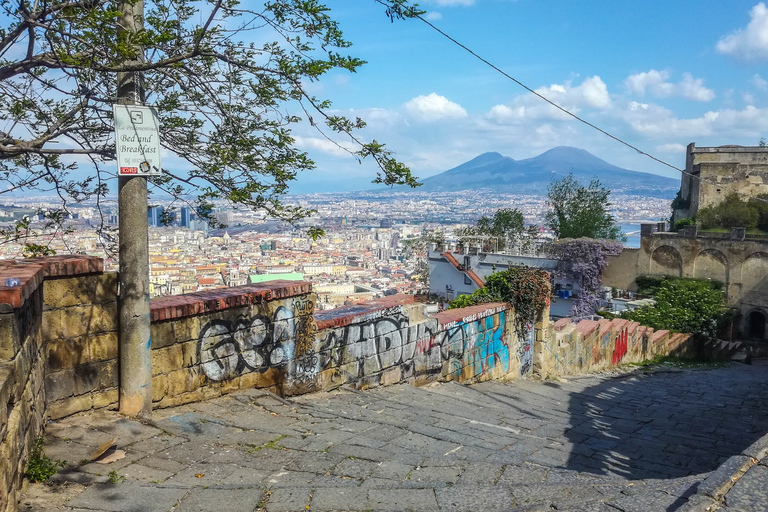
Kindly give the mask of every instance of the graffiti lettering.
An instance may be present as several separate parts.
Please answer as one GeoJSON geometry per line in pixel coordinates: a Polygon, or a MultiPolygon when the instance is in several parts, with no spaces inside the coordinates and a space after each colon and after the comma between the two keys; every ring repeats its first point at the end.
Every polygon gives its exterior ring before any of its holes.
{"type": "Polygon", "coordinates": [[[616,337],[615,343],[615,347],[612,356],[612,361],[613,365],[618,364],[623,358],[627,352],[627,341],[628,333],[626,328],[616,337]]]}
{"type": "Polygon", "coordinates": [[[213,381],[220,381],[232,378],[241,374],[255,371],[264,372],[270,367],[283,367],[293,358],[295,327],[293,313],[282,306],[275,311],[272,320],[259,314],[249,319],[242,317],[233,322],[217,319],[211,320],[202,328],[198,344],[198,357],[204,374],[213,381]]]}

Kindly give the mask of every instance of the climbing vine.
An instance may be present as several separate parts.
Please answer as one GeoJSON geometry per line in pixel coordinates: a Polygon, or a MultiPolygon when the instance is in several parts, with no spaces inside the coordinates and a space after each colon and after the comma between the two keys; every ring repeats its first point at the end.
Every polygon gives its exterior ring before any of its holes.
{"type": "Polygon", "coordinates": [[[548,253],[554,258],[570,264],[570,268],[560,271],[562,275],[573,278],[581,277],[581,290],[568,315],[577,317],[594,314],[598,304],[598,292],[601,286],[601,276],[608,263],[608,256],[618,256],[622,250],[622,244],[614,240],[579,238],[575,239],[562,239],[549,245],[548,253]]]}
{"type": "Polygon", "coordinates": [[[477,290],[470,295],[463,295],[451,302],[450,308],[461,308],[489,302],[506,302],[515,310],[514,325],[515,332],[519,339],[526,339],[535,320],[536,314],[548,305],[550,298],[550,283],[549,274],[545,271],[525,266],[519,266],[491,274],[486,280],[485,287],[477,290]]]}

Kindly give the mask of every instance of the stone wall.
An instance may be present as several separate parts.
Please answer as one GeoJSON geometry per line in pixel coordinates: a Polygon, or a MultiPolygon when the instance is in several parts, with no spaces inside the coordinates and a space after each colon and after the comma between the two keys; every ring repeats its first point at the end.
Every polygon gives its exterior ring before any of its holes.
{"type": "Polygon", "coordinates": [[[93,408],[102,408],[118,402],[117,326],[117,274],[100,272],[49,279],[43,283],[43,301],[42,334],[45,356],[46,397],[48,405],[48,417],[55,419],[93,408]]]}
{"type": "Polygon", "coordinates": [[[626,246],[618,256],[608,256],[608,266],[604,270],[602,276],[602,285],[619,289],[633,291],[637,291],[637,286],[634,280],[638,274],[638,258],[640,250],[635,248],[626,248],[626,246]]]}
{"type": "Polygon", "coordinates": [[[280,396],[297,392],[297,375],[303,362],[302,356],[315,340],[316,324],[312,315],[315,299],[309,283],[301,281],[272,281],[263,283],[162,298],[151,301],[151,329],[154,407],[164,407],[202,400],[240,389],[257,387],[269,389],[280,396]]]}
{"type": "Polygon", "coordinates": [[[724,235],[704,233],[687,237],[685,232],[673,233],[655,233],[641,238],[641,244],[637,265],[637,275],[688,277],[720,281],[723,285],[727,303],[739,312],[741,320],[737,325],[746,337],[768,339],[768,240],[755,239],[733,240],[724,235]],[[760,323],[756,330],[755,323],[760,323]]]}
{"type": "Polygon", "coordinates": [[[638,323],[622,319],[583,320],[578,323],[573,323],[568,319],[562,319],[553,324],[553,331],[536,343],[534,369],[536,375],[542,378],[551,378],[596,372],[625,363],[640,362],[662,355],[695,355],[695,349],[691,335],[675,333],[664,330],[655,331],[651,328],[642,326],[638,323]]]}
{"type": "Polygon", "coordinates": [[[45,379],[47,354],[44,337],[44,292],[42,284],[44,279],[73,278],[101,271],[101,259],[55,257],[42,260],[26,260],[19,263],[8,261],[0,263],[0,283],[5,284],[7,279],[18,279],[18,286],[0,286],[0,462],[0,511],[15,511],[24,473],[31,450],[37,437],[42,434],[46,412],[47,393],[45,379]]]}
{"type": "MultiPolygon", "coordinates": [[[[613,365],[686,349],[686,336],[654,331],[623,321],[549,325],[547,307],[528,328],[524,340],[516,335],[514,311],[505,304],[495,303],[425,315],[424,306],[411,296],[397,295],[313,315],[316,298],[308,282],[276,281],[151,300],[151,337],[154,407],[164,407],[202,400],[240,389],[260,387],[285,396],[350,385],[360,388],[404,382],[418,385],[440,380],[472,381],[519,378],[534,374],[549,377],[594,371],[613,365]]],[[[103,272],[101,259],[78,256],[0,263],[0,283],[11,277],[20,279],[16,286],[0,286],[0,458],[3,462],[0,477],[0,512],[13,509],[31,447],[44,428],[44,421],[95,408],[118,405],[117,275],[103,272]]]]}

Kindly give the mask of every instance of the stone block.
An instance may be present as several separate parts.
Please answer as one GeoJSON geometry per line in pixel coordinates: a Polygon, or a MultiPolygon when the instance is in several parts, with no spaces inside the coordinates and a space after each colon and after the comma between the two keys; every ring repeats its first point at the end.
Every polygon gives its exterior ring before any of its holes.
{"type": "Polygon", "coordinates": [[[178,342],[193,340],[197,341],[199,338],[201,330],[201,317],[197,316],[188,317],[172,322],[172,324],[174,331],[174,339],[178,342]]]}
{"type": "Polygon", "coordinates": [[[118,287],[119,277],[117,272],[107,272],[95,276],[95,303],[103,303],[112,301],[116,301],[118,294],[118,287]]]}
{"type": "Polygon", "coordinates": [[[153,350],[160,349],[174,344],[177,342],[174,331],[174,321],[164,321],[162,322],[156,322],[152,323],[150,332],[151,346],[153,350]]]}
{"type": "Polygon", "coordinates": [[[0,314],[0,361],[13,359],[19,350],[22,340],[19,340],[19,333],[16,315],[13,313],[0,314]]]}
{"type": "Polygon", "coordinates": [[[184,368],[183,362],[184,362],[182,347],[178,344],[169,346],[164,348],[152,350],[151,353],[152,375],[165,374],[184,368]]]}
{"type": "Polygon", "coordinates": [[[78,336],[80,337],[52,339],[47,341],[45,345],[45,360],[48,371],[56,371],[81,365],[89,362],[89,341],[87,336],[78,336]]]}
{"type": "Polygon", "coordinates": [[[56,372],[48,372],[45,376],[45,388],[46,396],[49,401],[55,401],[75,395],[74,368],[69,368],[56,372]]]}
{"type": "Polygon", "coordinates": [[[152,377],[152,401],[157,402],[167,395],[168,389],[168,384],[166,375],[156,375],[152,377]]]}
{"type": "Polygon", "coordinates": [[[186,368],[173,371],[166,374],[168,389],[167,396],[174,396],[193,391],[201,387],[204,383],[198,367],[186,368]]]}
{"type": "Polygon", "coordinates": [[[99,391],[94,391],[92,394],[93,408],[102,408],[117,404],[119,400],[119,392],[118,388],[112,388],[107,390],[99,391]]]}
{"type": "Polygon", "coordinates": [[[230,393],[236,391],[240,389],[241,383],[240,384],[241,377],[237,377],[223,381],[220,385],[220,389],[222,394],[230,393]]]}
{"type": "Polygon", "coordinates": [[[116,331],[112,332],[99,334],[88,336],[89,354],[89,358],[91,362],[97,362],[117,359],[118,355],[118,335],[116,331]]]}
{"type": "Polygon", "coordinates": [[[387,370],[382,373],[380,381],[382,385],[391,385],[400,382],[402,374],[400,367],[399,366],[387,370]]]}
{"type": "Polygon", "coordinates": [[[178,345],[181,346],[183,360],[182,365],[185,367],[190,367],[196,365],[200,363],[198,355],[198,345],[199,345],[197,341],[187,341],[178,345]]]}
{"type": "Polygon", "coordinates": [[[88,394],[63,399],[48,404],[47,409],[47,416],[52,420],[60,419],[64,417],[91,409],[93,405],[92,397],[90,393],[88,394]]]}
{"type": "MultiPolygon", "coordinates": [[[[52,309],[75,306],[95,303],[96,291],[97,275],[85,275],[87,276],[70,277],[54,279],[46,279],[43,284],[43,289],[45,305],[46,309],[52,309]]],[[[111,297],[114,301],[115,296],[111,297]]]]}

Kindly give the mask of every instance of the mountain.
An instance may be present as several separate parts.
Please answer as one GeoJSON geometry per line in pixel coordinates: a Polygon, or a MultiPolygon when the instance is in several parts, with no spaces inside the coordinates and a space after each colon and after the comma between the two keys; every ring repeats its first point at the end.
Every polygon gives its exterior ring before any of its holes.
{"type": "Polygon", "coordinates": [[[673,197],[680,187],[679,180],[646,173],[628,170],[612,165],[582,149],[571,147],[561,146],[552,149],[538,156],[523,160],[515,160],[495,152],[485,153],[454,168],[422,180],[423,184],[418,191],[446,191],[471,190],[487,188],[512,193],[546,195],[549,182],[572,173],[582,184],[588,184],[591,179],[596,178],[614,193],[641,195],[653,197],[673,197]]]}

